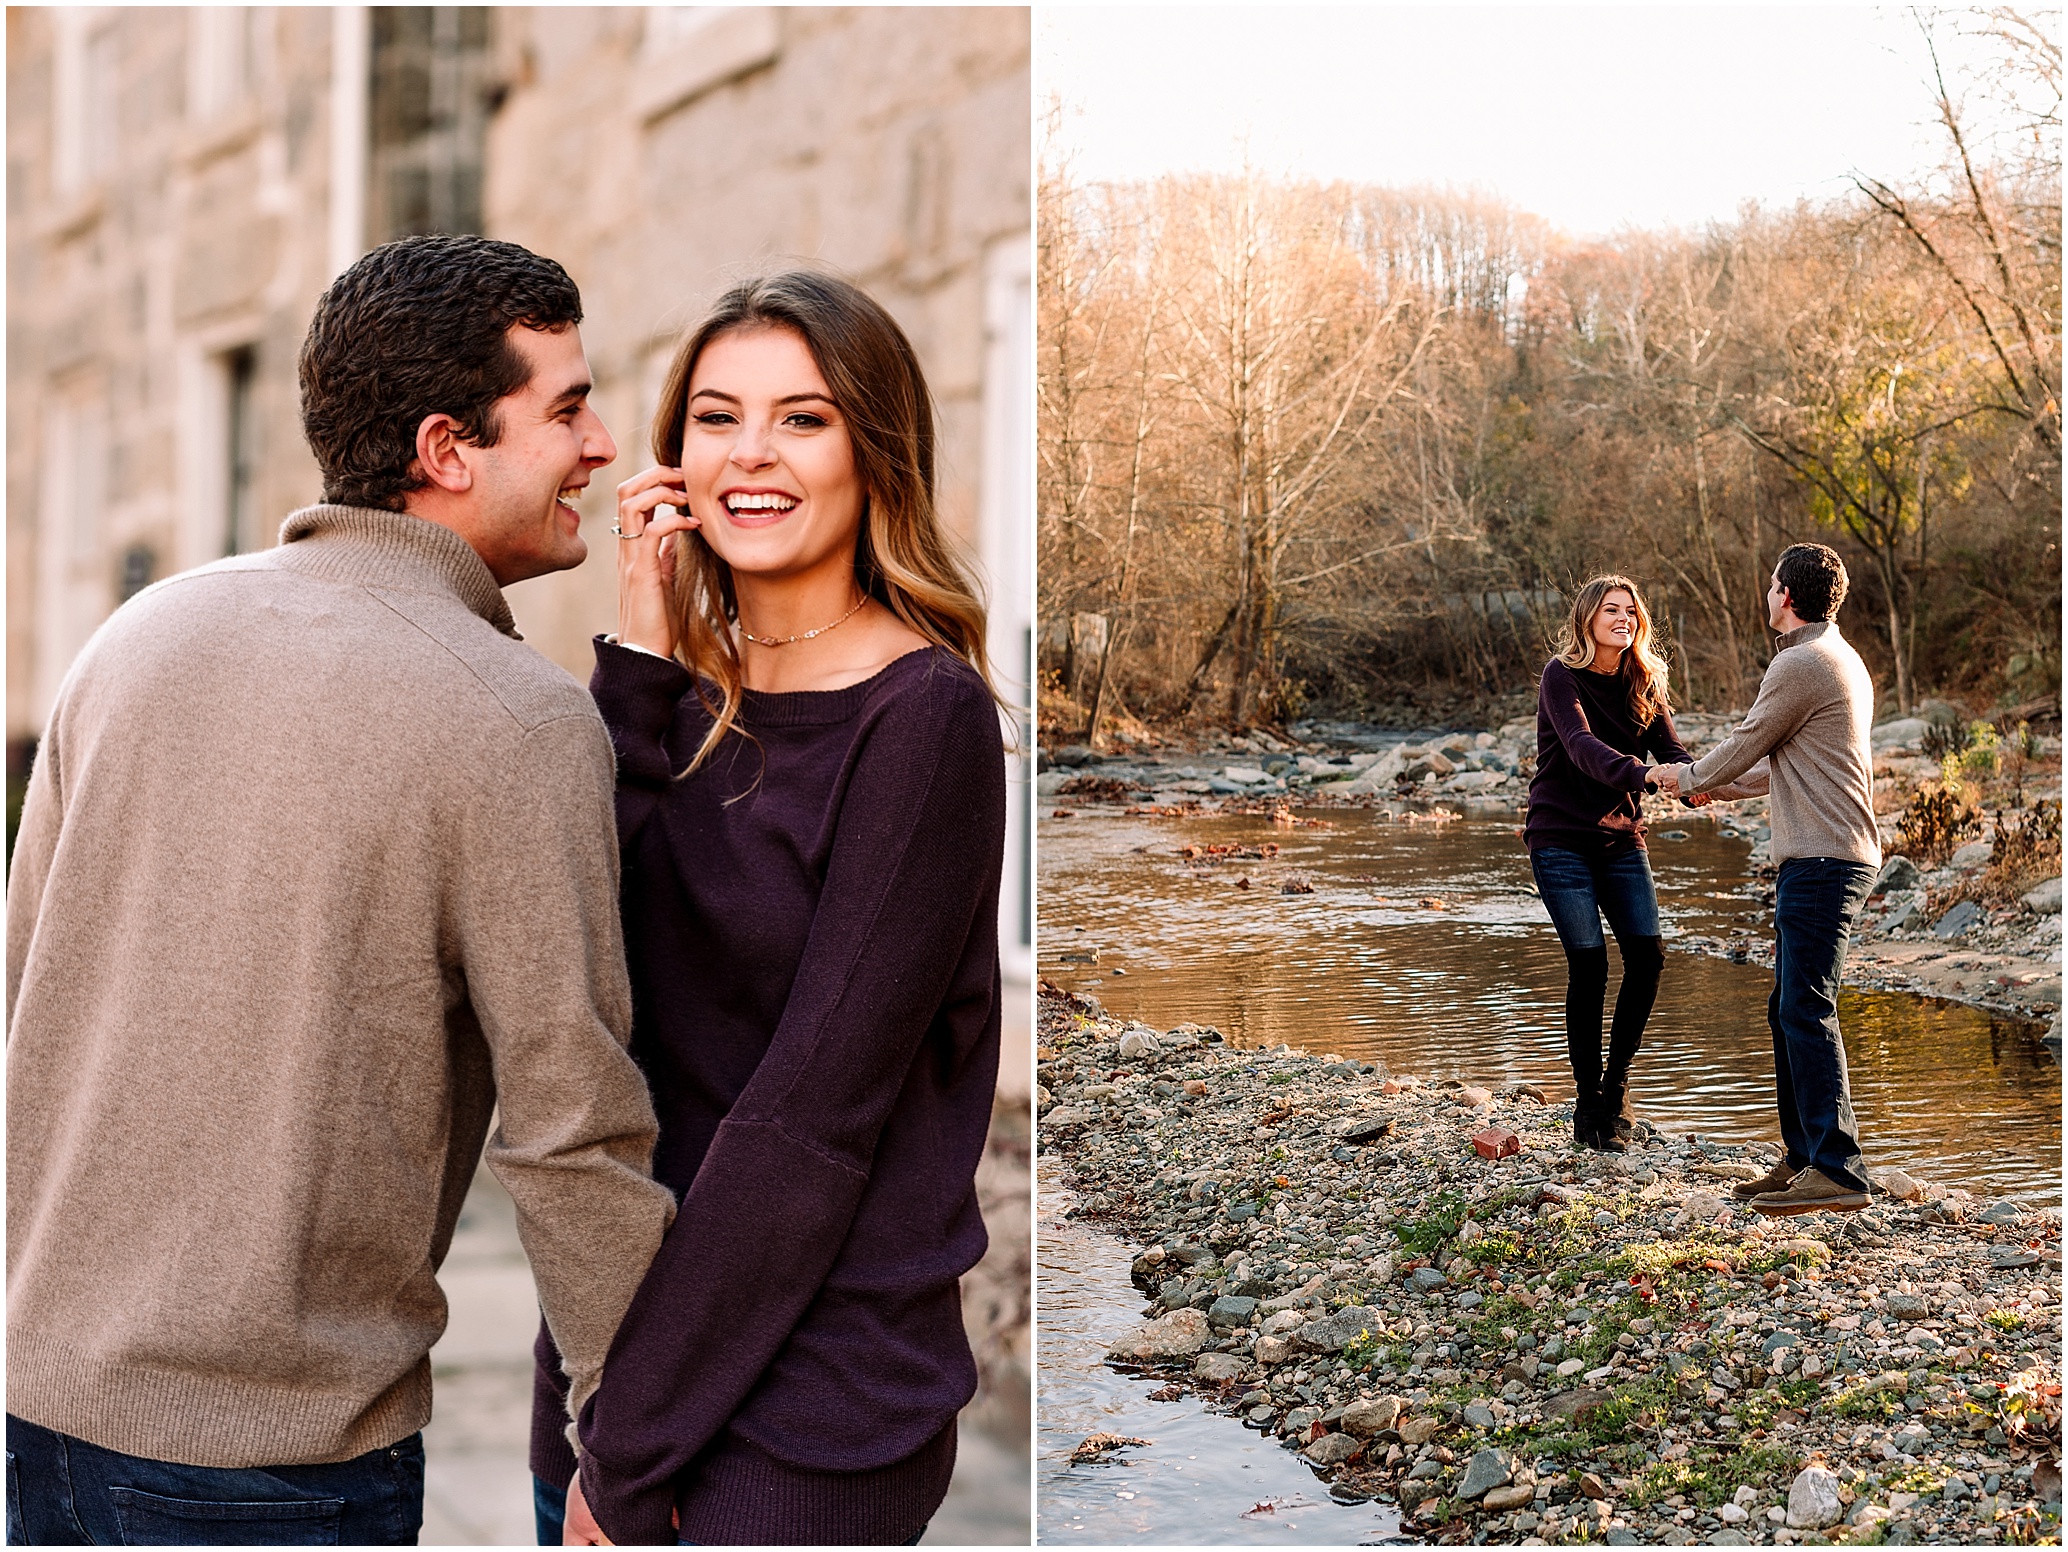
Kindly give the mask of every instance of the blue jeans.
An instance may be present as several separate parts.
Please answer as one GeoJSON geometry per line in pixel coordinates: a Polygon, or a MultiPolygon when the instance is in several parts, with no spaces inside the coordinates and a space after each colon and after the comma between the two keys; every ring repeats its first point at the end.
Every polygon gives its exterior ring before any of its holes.
{"type": "Polygon", "coordinates": [[[1663,963],[1656,895],[1647,855],[1641,847],[1605,855],[1544,846],[1531,853],[1533,876],[1567,958],[1568,978],[1565,1011],[1568,1052],[1576,1086],[1576,1138],[1615,1124],[1625,1117],[1629,1073],[1657,994],[1663,963]],[[1606,915],[1624,964],[1604,1063],[1601,1032],[1609,960],[1601,922],[1606,915]]]}
{"type": "Polygon", "coordinates": [[[422,1525],[425,1454],[420,1434],[344,1462],[242,1469],[191,1466],[130,1456],[7,1415],[6,1423],[8,1543],[66,1545],[414,1545],[422,1525]]]}
{"type": "MultiPolygon", "coordinates": [[[[533,1475],[535,1519],[539,1546],[557,1546],[563,1544],[566,1506],[566,1492],[533,1475]]],[[[916,1536],[906,1545],[917,1545],[921,1536],[916,1536]]],[[[679,1540],[677,1545],[693,1545],[697,1543],[679,1540]]]]}
{"type": "Polygon", "coordinates": [[[1850,1094],[1837,1002],[1851,926],[1871,886],[1874,870],[1861,863],[1829,858],[1789,858],[1778,868],[1775,914],[1777,946],[1774,985],[1769,1004],[1780,1128],[1791,1168],[1815,1167],[1834,1182],[1860,1192],[1868,1189],[1850,1094]]]}

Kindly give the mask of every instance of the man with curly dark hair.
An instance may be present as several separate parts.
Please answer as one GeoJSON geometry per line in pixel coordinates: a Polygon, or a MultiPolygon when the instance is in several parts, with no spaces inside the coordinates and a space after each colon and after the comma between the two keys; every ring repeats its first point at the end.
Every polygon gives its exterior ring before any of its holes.
{"type": "Polygon", "coordinates": [[[513,244],[430,236],[382,246],[343,274],[320,302],[301,359],[305,424],[327,499],[288,517],[278,547],[171,577],[127,602],[88,642],[61,689],[28,791],[8,895],[8,1497],[10,1542],[412,1544],[421,1523],[430,1348],[446,1324],[437,1275],[481,1151],[509,1194],[576,1406],[594,1391],[608,1344],[673,1213],[672,1197],[649,1178],[655,1113],[626,1045],[631,1011],[620,936],[612,751],[596,708],[578,682],[520,642],[502,588],[584,558],[574,496],[617,451],[589,403],[579,292],[560,266],[513,244]]]}
{"type": "Polygon", "coordinates": [[[1694,763],[1661,767],[1655,774],[1662,791],[1730,798],[1771,794],[1771,853],[1778,867],[1775,910],[1776,962],[1769,1012],[1784,1158],[1765,1178],[1735,1186],[1733,1193],[1767,1216],[1863,1209],[1869,1200],[1838,1015],[1839,987],[1850,930],[1882,859],[1873,805],[1870,743],[1875,691],[1866,666],[1840,633],[1835,618],[1849,585],[1846,569],[1836,552],[1816,543],[1789,546],[1776,563],[1767,596],[1770,626],[1781,635],[1751,711],[1724,742],[1694,763]]]}

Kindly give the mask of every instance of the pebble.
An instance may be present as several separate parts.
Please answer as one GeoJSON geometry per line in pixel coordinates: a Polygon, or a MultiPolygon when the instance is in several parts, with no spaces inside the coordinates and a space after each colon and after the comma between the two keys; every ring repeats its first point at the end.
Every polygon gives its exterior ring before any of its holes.
{"type": "Polygon", "coordinates": [[[1199,1029],[1128,1062],[1118,1048],[1129,1029],[1089,1000],[1042,996],[1040,1084],[1060,1099],[1039,1121],[1039,1141],[1076,1195],[1075,1216],[1133,1241],[1135,1285],[1158,1305],[1112,1350],[1115,1362],[1151,1365],[1297,1450],[1333,1490],[1396,1502],[1415,1540],[1619,1544],[1812,1540],[1847,1516],[1891,1542],[2018,1540],[2045,1534],[2042,1507],[2061,1490],[2042,1422],[2060,1374],[2060,1218],[1910,1178],[1914,1200],[1883,1170],[1869,1210],[1768,1223],[1720,1194],[1719,1183],[1764,1174],[1772,1149],[1659,1136],[1631,1163],[1570,1150],[1570,1110],[1505,1087],[1472,1106],[1453,1089],[1281,1048],[1260,1058],[1199,1029]],[[1483,1159],[1469,1140],[1491,1123],[1516,1134],[1517,1154],[1483,1159]],[[1746,1485],[1726,1503],[1681,1485],[1724,1471],[1746,1485]],[[1384,1124],[1386,1145],[1334,1156],[1349,1131],[1384,1124]],[[1461,1492],[1487,1453],[1506,1453],[1507,1476],[1461,1492]],[[1601,1430],[1595,1414],[1625,1404],[1618,1429],[1601,1430]],[[1917,1473],[1958,1491],[1909,1492],[1917,1473]]]}

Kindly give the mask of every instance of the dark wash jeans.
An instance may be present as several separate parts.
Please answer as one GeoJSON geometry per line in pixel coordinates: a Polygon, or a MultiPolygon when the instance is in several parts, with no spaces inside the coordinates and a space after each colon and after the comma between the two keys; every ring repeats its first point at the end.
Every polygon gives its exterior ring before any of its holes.
{"type": "MultiPolygon", "coordinates": [[[[566,1508],[566,1490],[554,1487],[543,1479],[533,1475],[535,1519],[539,1546],[557,1546],[563,1544],[566,1508]]],[[[917,1545],[921,1537],[915,1536],[907,1545],[917,1545]]],[[[690,1542],[678,1541],[678,1545],[696,1545],[690,1542]]]]}
{"type": "Polygon", "coordinates": [[[1660,930],[1655,887],[1646,851],[1640,846],[1606,856],[1588,856],[1568,849],[1546,846],[1531,852],[1532,873],[1542,900],[1565,949],[1603,949],[1606,945],[1601,922],[1605,915],[1619,942],[1638,937],[1658,938],[1660,930]]]}
{"type": "Polygon", "coordinates": [[[1607,855],[1546,846],[1531,852],[1533,877],[1568,960],[1565,1012],[1568,1053],[1576,1084],[1575,1136],[1626,1118],[1629,1075],[1655,1002],[1663,968],[1657,900],[1647,854],[1640,846],[1607,855]],[[1601,924],[1604,915],[1615,934],[1624,964],[1605,1059],[1602,1050],[1602,1018],[1609,961],[1601,924]]]}
{"type": "Polygon", "coordinates": [[[415,1545],[423,1513],[424,1455],[421,1434],[344,1462],[245,1469],[200,1467],[127,1456],[10,1416],[6,1420],[8,1543],[19,1545],[415,1545]]]}
{"type": "Polygon", "coordinates": [[[1773,1039],[1779,1121],[1790,1167],[1814,1167],[1834,1182],[1861,1192],[1868,1189],[1850,1094],[1837,1002],[1851,926],[1866,897],[1876,871],[1862,863],[1830,858],[1789,858],[1778,869],[1775,913],[1777,946],[1774,988],[1769,999],[1769,1022],[1773,1039]]]}

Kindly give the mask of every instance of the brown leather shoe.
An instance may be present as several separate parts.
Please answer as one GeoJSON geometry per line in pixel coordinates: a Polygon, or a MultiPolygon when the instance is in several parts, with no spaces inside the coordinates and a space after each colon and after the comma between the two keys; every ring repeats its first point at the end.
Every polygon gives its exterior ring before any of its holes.
{"type": "Polygon", "coordinates": [[[1784,1160],[1773,1167],[1766,1175],[1756,1180],[1740,1182],[1731,1186],[1731,1194],[1739,1200],[1748,1201],[1758,1196],[1785,1191],[1791,1184],[1799,1173],[1784,1160]]]}
{"type": "Polygon", "coordinates": [[[1791,1216],[1820,1211],[1857,1211],[1868,1207],[1868,1194],[1834,1182],[1814,1167],[1803,1169],[1786,1190],[1755,1197],[1750,1204],[1753,1210],[1768,1216],[1791,1216]]]}

